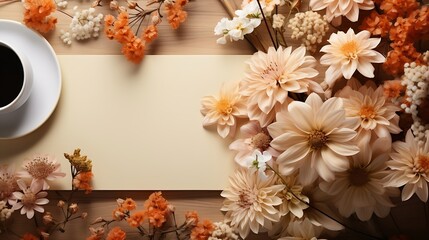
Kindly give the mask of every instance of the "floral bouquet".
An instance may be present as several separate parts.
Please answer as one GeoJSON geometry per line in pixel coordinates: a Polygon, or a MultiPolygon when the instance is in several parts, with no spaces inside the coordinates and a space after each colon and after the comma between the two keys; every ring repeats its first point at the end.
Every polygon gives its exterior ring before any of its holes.
{"type": "MultiPolygon", "coordinates": [[[[221,0],[231,18],[222,18],[213,30],[220,44],[247,39],[258,51],[245,62],[247,68],[241,81],[225,83],[217,96],[206,96],[202,100],[203,127],[215,126],[221,138],[234,138],[228,149],[237,152],[234,159],[238,166],[230,179],[230,185],[221,194],[225,199],[221,210],[226,212],[226,220],[245,239],[251,231],[256,234],[263,232],[276,239],[319,239],[337,236],[342,239],[381,239],[401,233],[400,228],[385,233],[375,230],[373,224],[363,230],[357,222],[373,222],[375,218],[386,218],[393,208],[415,196],[427,207],[429,172],[429,123],[428,112],[429,54],[427,46],[429,35],[429,6],[423,1],[407,0],[245,0],[237,4],[233,1],[221,0]],[[347,229],[347,238],[339,232],[347,229]]],[[[409,239],[404,236],[397,236],[391,239],[409,239]]],[[[391,214],[392,221],[396,223],[395,217],[391,214]]]]}
{"type": "Polygon", "coordinates": [[[71,189],[65,197],[60,192],[56,192],[59,196],[59,200],[56,207],[59,214],[56,214],[52,211],[45,211],[44,206],[49,203],[48,192],[52,183],[59,178],[66,177],[65,173],[61,172],[61,165],[52,156],[44,154],[37,154],[25,161],[22,166],[22,169],[15,171],[15,167],[11,165],[6,165],[0,166],[0,239],[4,236],[8,239],[13,238],[27,240],[48,239],[54,232],[65,232],[66,227],[72,220],[85,219],[88,213],[80,211],[78,204],[74,201],[73,196],[77,191],[84,190],[86,194],[92,191],[91,181],[93,176],[92,169],[92,161],[85,156],[80,155],[80,149],[76,149],[73,154],[63,154],[70,164],[71,182],[71,189]],[[33,234],[30,227],[26,224],[26,233],[22,234],[15,232],[12,216],[20,214],[25,216],[35,224],[35,228],[33,234]]]}
{"type": "MultiPolygon", "coordinates": [[[[25,25],[43,34],[47,33],[55,29],[57,22],[57,18],[52,14],[58,12],[68,16],[71,20],[69,28],[60,30],[60,37],[63,43],[67,45],[71,45],[73,41],[83,41],[99,37],[104,27],[104,33],[110,40],[115,40],[122,45],[121,51],[128,60],[137,64],[142,61],[146,47],[158,37],[158,26],[162,20],[165,13],[167,20],[172,29],[178,29],[187,17],[187,12],[183,9],[189,0],[145,0],[139,1],[127,0],[120,3],[116,0],[109,0],[109,7],[110,13],[105,16],[96,9],[103,6],[103,0],[94,0],[90,8],[81,10],[77,6],[73,7],[73,13],[67,12],[68,4],[68,0],[23,0],[24,13],[23,22],[25,25]]],[[[17,0],[0,0],[0,4],[14,2],[17,0]]]]}

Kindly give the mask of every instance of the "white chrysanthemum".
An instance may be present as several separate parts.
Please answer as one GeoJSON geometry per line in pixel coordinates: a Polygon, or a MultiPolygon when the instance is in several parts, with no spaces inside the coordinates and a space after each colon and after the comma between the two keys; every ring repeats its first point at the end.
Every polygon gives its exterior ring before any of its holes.
{"type": "Polygon", "coordinates": [[[201,112],[204,117],[203,122],[203,126],[217,125],[217,132],[222,138],[226,138],[228,136],[234,136],[236,128],[236,118],[240,118],[247,117],[246,113],[246,109],[245,102],[241,96],[238,91],[238,84],[234,83],[230,84],[223,84],[220,91],[219,96],[209,96],[203,97],[201,102],[202,104],[201,112]]]}
{"type": "Polygon", "coordinates": [[[280,154],[276,150],[270,147],[271,138],[268,132],[265,128],[261,128],[258,121],[250,121],[244,125],[240,127],[240,134],[241,138],[236,140],[229,145],[229,149],[236,151],[238,151],[234,159],[237,163],[244,167],[246,164],[245,159],[252,154],[255,150],[259,150],[261,152],[267,151],[274,158],[280,154]]]}
{"type": "Polygon", "coordinates": [[[34,217],[35,211],[42,213],[44,212],[44,208],[40,205],[46,205],[49,201],[46,197],[48,192],[42,191],[43,184],[39,181],[33,181],[28,188],[24,181],[20,179],[17,181],[18,185],[22,192],[14,192],[13,195],[18,201],[13,204],[12,209],[15,210],[21,209],[20,214],[26,214],[27,218],[30,219],[34,217]]]}
{"type": "Polygon", "coordinates": [[[277,222],[280,218],[280,213],[275,207],[282,203],[281,199],[277,196],[280,191],[284,189],[284,185],[276,185],[276,177],[273,173],[265,180],[259,179],[257,172],[242,168],[238,168],[230,179],[230,186],[221,192],[221,196],[225,198],[222,209],[221,210],[226,212],[225,218],[238,232],[243,239],[249,234],[250,230],[255,233],[257,233],[263,229],[270,229],[272,226],[272,222],[277,222]]]}
{"type": "Polygon", "coordinates": [[[260,51],[256,53],[246,63],[250,66],[245,74],[245,79],[241,82],[240,89],[241,94],[249,97],[248,104],[248,112],[250,120],[258,120],[263,128],[268,125],[275,119],[275,113],[280,109],[282,105],[287,104],[288,96],[288,92],[301,93],[311,90],[323,92],[319,84],[310,79],[318,75],[318,71],[313,68],[317,65],[314,57],[305,55],[306,51],[305,47],[300,47],[292,52],[292,47],[284,48],[280,47],[276,50],[271,46],[266,53],[260,51]]]}
{"type": "Polygon", "coordinates": [[[293,215],[286,215],[282,217],[280,221],[274,224],[272,229],[268,233],[271,238],[278,238],[285,237],[290,235],[288,228],[289,224],[294,220],[307,219],[313,224],[315,228],[324,228],[331,231],[339,231],[345,228],[342,225],[326,216],[329,216],[341,221],[341,217],[337,214],[337,210],[332,206],[330,205],[331,201],[331,197],[319,189],[318,185],[309,185],[304,188],[302,193],[308,198],[310,203],[312,207],[304,208],[304,214],[300,219],[293,215]]]}
{"type": "Polygon", "coordinates": [[[290,236],[277,239],[280,240],[322,240],[324,239],[318,238],[322,232],[324,228],[320,226],[316,226],[312,224],[310,220],[306,218],[302,218],[304,219],[296,219],[288,224],[286,232],[287,231],[289,235],[290,236]]]}
{"type": "Polygon", "coordinates": [[[359,153],[351,157],[351,163],[350,167],[347,171],[336,173],[334,181],[320,183],[320,188],[328,194],[333,196],[333,202],[338,208],[341,215],[348,218],[351,214],[355,213],[360,220],[367,221],[372,217],[373,213],[382,218],[387,216],[394,204],[391,202],[390,198],[399,195],[398,189],[394,188],[384,188],[384,179],[387,175],[387,170],[386,162],[389,158],[391,142],[390,138],[378,138],[375,142],[370,145],[366,143],[362,144],[359,153]]]}
{"type": "Polygon", "coordinates": [[[265,150],[262,154],[259,150],[255,150],[251,155],[245,158],[245,163],[246,161],[245,167],[246,167],[253,170],[258,172],[259,176],[262,180],[266,179],[268,177],[265,172],[267,167],[267,162],[269,162],[272,158],[271,154],[265,150]]]}
{"type": "Polygon", "coordinates": [[[231,20],[226,18],[222,18],[220,22],[215,26],[214,32],[216,36],[221,36],[217,41],[218,44],[226,44],[228,39],[232,42],[233,41],[243,40],[245,35],[253,32],[256,27],[260,25],[262,19],[258,18],[243,18],[235,17],[231,20]]]}
{"type": "Polygon", "coordinates": [[[341,24],[341,17],[344,16],[353,22],[357,21],[359,17],[359,10],[370,10],[374,8],[374,4],[372,0],[310,0],[309,4],[312,10],[318,11],[326,9],[326,14],[328,21],[332,23],[337,26],[341,24]]]}
{"type": "Polygon", "coordinates": [[[352,128],[355,124],[355,120],[345,118],[345,113],[341,99],[335,97],[331,98],[324,102],[316,93],[310,94],[305,102],[295,101],[289,104],[288,111],[283,111],[277,114],[277,122],[271,124],[268,128],[270,134],[273,138],[271,146],[282,153],[278,156],[277,161],[279,165],[279,169],[282,175],[289,175],[299,170],[298,180],[305,186],[315,181],[319,176],[326,181],[331,181],[335,179],[334,172],[345,171],[349,166],[349,162],[347,157],[357,153],[359,149],[352,140],[356,136],[356,132],[352,128]]]}
{"type": "Polygon", "coordinates": [[[391,170],[386,178],[386,186],[395,187],[400,187],[405,186],[402,190],[402,201],[407,201],[415,192],[422,202],[427,202],[428,198],[429,165],[429,142],[426,135],[426,140],[422,146],[419,146],[419,140],[415,138],[410,129],[406,135],[405,142],[399,141],[393,143],[393,151],[390,155],[391,159],[387,163],[387,165],[391,170]]]}
{"type": "Polygon", "coordinates": [[[347,79],[350,79],[356,70],[366,77],[370,78],[374,78],[374,68],[372,63],[381,63],[385,61],[385,57],[381,54],[373,49],[380,43],[381,39],[379,38],[370,38],[370,32],[366,31],[362,31],[356,34],[351,27],[346,33],[340,31],[336,33],[332,33],[328,41],[331,44],[323,46],[320,51],[326,53],[320,59],[321,64],[329,66],[326,72],[324,81],[330,86],[332,87],[336,81],[342,76],[347,79]]]}
{"type": "Polygon", "coordinates": [[[34,181],[41,181],[43,185],[43,190],[49,189],[49,185],[47,181],[51,181],[61,177],[65,177],[67,175],[62,172],[60,168],[61,164],[59,163],[53,158],[48,155],[34,155],[31,159],[27,159],[23,164],[24,170],[17,173],[17,176],[24,178],[30,178],[34,181]]]}
{"type": "Polygon", "coordinates": [[[401,109],[390,101],[388,101],[384,95],[383,85],[376,88],[374,82],[367,81],[363,87],[357,80],[353,79],[348,82],[348,85],[339,92],[338,96],[343,99],[344,107],[346,113],[346,117],[357,119],[355,128],[358,133],[358,139],[370,139],[372,131],[378,138],[385,137],[391,138],[389,133],[396,134],[402,131],[399,127],[399,116],[395,113],[401,109]]]}
{"type": "MultiPolygon", "coordinates": [[[[259,0],[259,4],[260,3],[263,10],[266,14],[270,15],[276,6],[281,6],[285,4],[285,0],[259,0]]],[[[241,6],[242,8],[246,8],[249,5],[255,4],[258,8],[258,2],[254,0],[243,0],[241,6]]]]}

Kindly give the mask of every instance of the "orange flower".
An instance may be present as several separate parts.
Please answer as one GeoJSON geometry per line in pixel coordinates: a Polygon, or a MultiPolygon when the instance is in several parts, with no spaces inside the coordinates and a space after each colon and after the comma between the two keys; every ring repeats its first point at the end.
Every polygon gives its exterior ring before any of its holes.
{"type": "Polygon", "coordinates": [[[24,15],[24,22],[27,26],[36,30],[40,32],[45,33],[53,29],[58,20],[54,17],[48,16],[56,10],[56,6],[53,0],[25,0],[24,5],[25,10],[24,15]]]}
{"type": "Polygon", "coordinates": [[[143,39],[148,43],[152,42],[152,41],[158,37],[158,31],[156,26],[154,25],[149,25],[145,30],[143,35],[143,39]]]}
{"type": "Polygon", "coordinates": [[[162,193],[160,192],[153,192],[149,197],[144,203],[145,213],[149,220],[150,224],[151,224],[155,227],[161,227],[163,223],[167,220],[167,215],[169,212],[168,203],[166,199],[162,197],[162,193]]]}
{"type": "Polygon", "coordinates": [[[407,43],[413,42],[413,37],[415,34],[412,19],[406,18],[398,17],[393,27],[391,28],[389,33],[390,33],[389,37],[392,42],[393,40],[392,47],[397,46],[401,46],[407,43]]]}
{"type": "Polygon", "coordinates": [[[173,4],[167,4],[165,8],[165,9],[167,13],[167,19],[170,25],[173,29],[177,29],[180,25],[182,23],[186,20],[187,16],[187,12],[182,10],[182,7],[188,2],[183,0],[181,1],[177,1],[173,4]]]}
{"type": "Polygon", "coordinates": [[[412,43],[408,43],[402,46],[394,46],[392,50],[387,54],[386,60],[383,64],[383,69],[389,74],[395,76],[399,76],[403,74],[404,72],[404,64],[406,63],[415,62],[420,63],[421,61],[420,56],[421,58],[421,53],[417,52],[415,48],[412,43]]]}
{"type": "Polygon", "coordinates": [[[415,21],[413,22],[413,26],[416,32],[417,32],[416,37],[427,39],[429,38],[429,6],[426,5],[414,12],[415,14],[415,21]]]}
{"type": "Polygon", "coordinates": [[[395,99],[403,95],[404,91],[405,91],[405,87],[401,84],[401,80],[391,80],[389,81],[385,81],[383,85],[384,92],[384,96],[389,99],[395,99]]]}
{"type": "Polygon", "coordinates": [[[195,211],[188,211],[185,215],[185,217],[186,221],[185,219],[186,224],[190,226],[194,226],[198,224],[199,218],[198,213],[195,211]]]}
{"type": "Polygon", "coordinates": [[[73,180],[73,186],[75,189],[84,190],[86,194],[90,193],[92,190],[91,182],[93,177],[93,175],[91,171],[87,171],[89,172],[81,172],[77,175],[75,177],[73,180]]]}
{"type": "Polygon", "coordinates": [[[137,227],[140,226],[143,221],[145,217],[145,211],[138,211],[130,216],[127,220],[128,224],[133,227],[137,227]]]}
{"type": "Polygon", "coordinates": [[[411,12],[415,10],[419,7],[419,3],[415,0],[385,0],[381,2],[380,9],[384,11],[384,12],[390,20],[394,20],[398,17],[404,17],[408,16],[411,12]]]}
{"type": "Polygon", "coordinates": [[[90,236],[85,239],[87,240],[102,240],[102,236],[96,235],[90,235],[90,236]]]}
{"type": "Polygon", "coordinates": [[[110,15],[105,16],[105,33],[109,39],[114,39],[122,44],[122,52],[127,58],[129,60],[135,63],[140,63],[144,56],[145,46],[145,42],[141,39],[135,36],[131,29],[129,25],[129,17],[127,12],[121,12],[116,19],[110,15]]]}
{"type": "Polygon", "coordinates": [[[141,39],[134,36],[127,42],[123,43],[122,48],[122,52],[126,57],[126,58],[132,62],[136,63],[140,63],[144,56],[145,47],[145,43],[141,39]]]}
{"type": "Polygon", "coordinates": [[[35,236],[29,233],[25,233],[27,234],[23,235],[22,240],[37,240],[39,239],[35,236]]]}
{"type": "Polygon", "coordinates": [[[125,240],[126,238],[126,233],[119,227],[115,227],[111,229],[108,234],[106,240],[125,240]]]}
{"type": "Polygon", "coordinates": [[[211,222],[212,221],[206,220],[202,223],[200,223],[192,229],[191,234],[191,240],[206,240],[210,237],[213,232],[215,227],[213,223],[211,222]]]}
{"type": "Polygon", "coordinates": [[[136,209],[136,202],[131,198],[126,198],[122,204],[121,206],[126,209],[130,211],[136,209]]]}
{"type": "Polygon", "coordinates": [[[383,14],[383,15],[378,14],[376,11],[372,11],[370,15],[364,20],[359,28],[361,30],[365,30],[369,31],[372,35],[379,35],[382,37],[386,37],[392,24],[391,23],[387,17],[387,16],[383,14]]]}

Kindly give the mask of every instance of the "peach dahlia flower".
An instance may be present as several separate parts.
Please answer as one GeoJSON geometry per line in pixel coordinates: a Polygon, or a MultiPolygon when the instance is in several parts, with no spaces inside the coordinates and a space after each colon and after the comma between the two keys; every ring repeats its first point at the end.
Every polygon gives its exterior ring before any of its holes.
{"type": "Polygon", "coordinates": [[[341,17],[344,16],[353,22],[357,21],[359,17],[359,9],[366,10],[370,10],[374,8],[374,2],[371,0],[310,0],[310,5],[311,9],[315,11],[319,11],[326,8],[326,13],[327,19],[330,23],[332,21],[335,26],[341,24],[341,17]]]}
{"type": "Polygon", "coordinates": [[[366,77],[370,78],[374,78],[374,68],[371,63],[381,63],[385,61],[385,57],[381,54],[373,49],[380,43],[381,39],[379,38],[370,38],[371,33],[365,30],[356,34],[351,27],[346,33],[340,31],[331,35],[328,41],[331,44],[323,46],[320,51],[326,53],[320,59],[321,64],[329,66],[325,74],[325,82],[332,87],[336,81],[342,76],[347,79],[350,79],[356,70],[366,77]]]}
{"type": "Polygon", "coordinates": [[[384,96],[384,90],[383,86],[376,87],[373,82],[368,82],[363,86],[356,80],[351,80],[346,87],[342,89],[338,96],[342,98],[344,103],[344,108],[346,113],[346,117],[357,119],[355,129],[358,133],[358,140],[369,140],[373,132],[378,138],[385,137],[391,139],[390,133],[397,134],[402,131],[399,127],[399,116],[395,113],[401,109],[390,101],[384,96]]]}
{"type": "Polygon", "coordinates": [[[234,136],[236,129],[236,118],[240,118],[247,117],[246,113],[246,109],[245,102],[243,98],[238,91],[238,84],[234,84],[229,85],[223,84],[220,91],[219,96],[204,96],[201,102],[202,104],[201,112],[204,116],[203,121],[203,126],[217,125],[217,132],[222,138],[226,138],[228,136],[234,136]]]}
{"type": "Polygon", "coordinates": [[[248,112],[250,120],[256,120],[260,122],[261,127],[265,127],[271,123],[275,117],[275,113],[281,109],[282,105],[287,104],[289,92],[298,93],[302,93],[311,90],[322,92],[320,85],[310,79],[318,75],[318,71],[314,69],[316,65],[316,61],[314,57],[305,55],[306,51],[305,47],[300,47],[293,51],[291,47],[285,48],[279,47],[277,50],[271,46],[266,53],[260,51],[256,53],[246,63],[250,66],[245,74],[245,79],[241,82],[240,89],[241,94],[248,97],[248,112]]]}
{"type": "Polygon", "coordinates": [[[393,143],[393,151],[390,155],[391,159],[387,162],[387,166],[392,170],[386,178],[386,186],[391,187],[403,187],[401,197],[403,202],[410,199],[413,194],[417,194],[421,201],[427,202],[428,198],[429,167],[429,142],[427,139],[423,146],[419,146],[418,139],[415,138],[410,129],[406,135],[405,142],[399,141],[393,143]]]}

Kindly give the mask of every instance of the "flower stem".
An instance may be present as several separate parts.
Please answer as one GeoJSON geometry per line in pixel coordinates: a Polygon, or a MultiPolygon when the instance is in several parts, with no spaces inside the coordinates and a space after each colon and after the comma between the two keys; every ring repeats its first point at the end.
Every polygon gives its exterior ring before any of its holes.
{"type": "Polygon", "coordinates": [[[258,5],[260,10],[266,27],[269,34],[271,40],[276,50],[279,47],[276,44],[276,43],[273,37],[269,26],[261,5],[260,0],[257,0],[258,5]]]}

